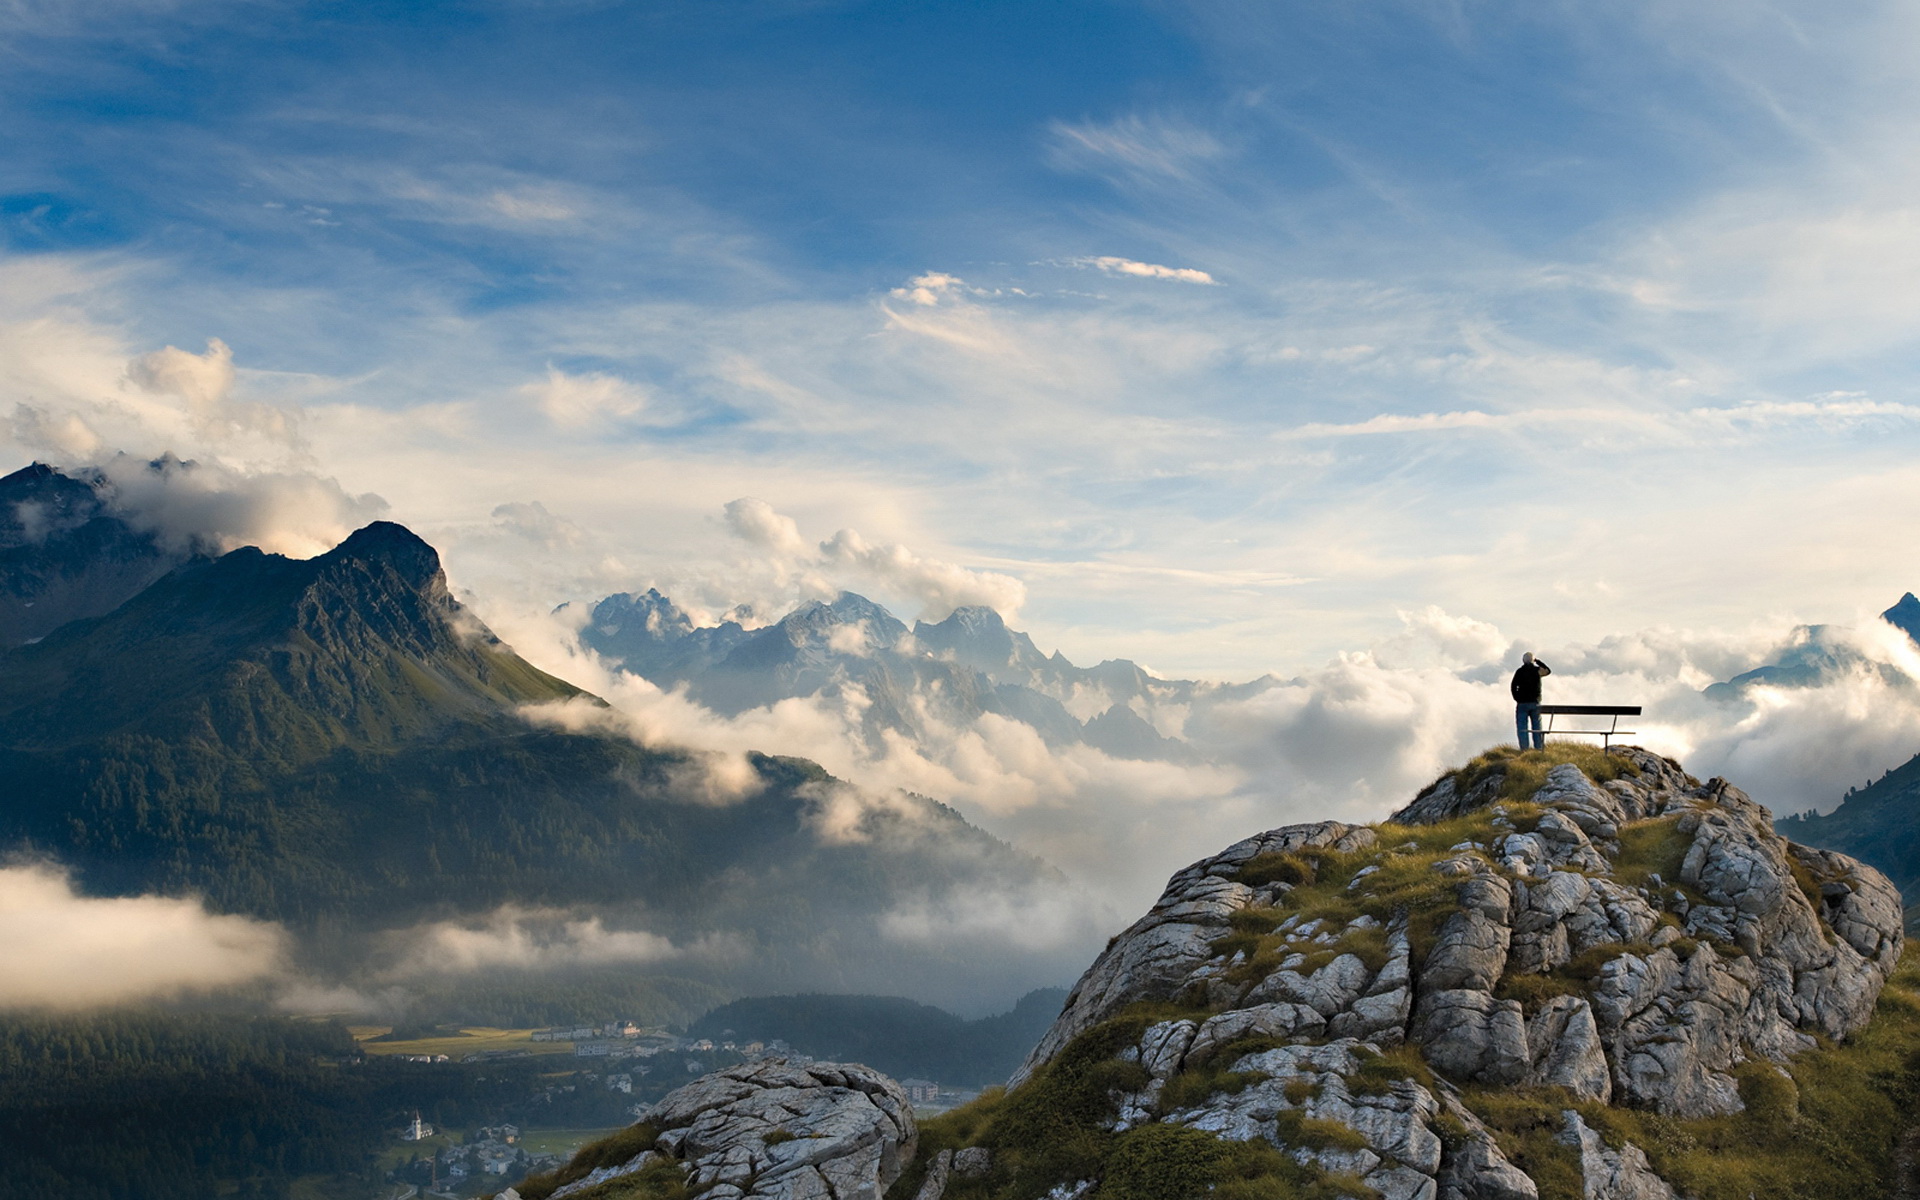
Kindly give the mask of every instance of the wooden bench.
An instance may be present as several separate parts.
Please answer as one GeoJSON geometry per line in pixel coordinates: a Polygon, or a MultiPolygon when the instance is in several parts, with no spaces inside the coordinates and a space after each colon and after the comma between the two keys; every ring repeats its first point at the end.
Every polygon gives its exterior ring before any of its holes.
{"type": "Polygon", "coordinates": [[[1618,729],[1619,719],[1624,716],[1639,716],[1642,712],[1642,706],[1578,705],[1542,705],[1538,711],[1548,719],[1541,737],[1557,733],[1566,735],[1599,736],[1603,738],[1603,748],[1610,748],[1610,739],[1614,736],[1633,736],[1635,731],[1618,729]],[[1576,729],[1555,729],[1553,720],[1555,716],[1610,718],[1608,728],[1576,729]]]}

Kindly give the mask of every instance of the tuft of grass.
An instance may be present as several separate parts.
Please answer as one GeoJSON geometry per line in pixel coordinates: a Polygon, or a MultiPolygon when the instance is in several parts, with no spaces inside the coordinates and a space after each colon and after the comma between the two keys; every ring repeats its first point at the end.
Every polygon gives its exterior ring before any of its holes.
{"type": "MultiPolygon", "coordinates": [[[[1080,1035],[1015,1093],[990,1091],[971,1103],[921,1122],[918,1155],[887,1192],[887,1200],[912,1200],[924,1181],[927,1164],[939,1151],[979,1145],[993,1150],[992,1168],[985,1177],[950,1179],[945,1200],[1034,1200],[1054,1186],[1083,1179],[1099,1179],[1101,1197],[1212,1197],[1216,1200],[1335,1200],[1378,1196],[1359,1182],[1302,1166],[1270,1144],[1229,1142],[1184,1126],[1149,1123],[1119,1135],[1110,1129],[1117,1093],[1141,1089],[1148,1077],[1141,1067],[1114,1058],[1154,1022],[1185,1013],[1168,1004],[1137,1005],[1080,1035]]],[[[1247,1038],[1231,1044],[1168,1082],[1161,1095],[1164,1109],[1247,1087],[1262,1076],[1225,1069],[1242,1055],[1274,1045],[1269,1039],[1247,1038]]],[[[1333,1145],[1353,1131],[1313,1121],[1299,1131],[1299,1145],[1333,1145]]]]}
{"type": "Polygon", "coordinates": [[[784,1128],[776,1128],[764,1134],[762,1138],[763,1144],[770,1146],[786,1143],[797,1139],[797,1135],[784,1128]]]}
{"type": "Polygon", "coordinates": [[[1277,1139],[1284,1145],[1312,1150],[1331,1150],[1356,1151],[1370,1148],[1367,1139],[1360,1132],[1341,1122],[1306,1116],[1297,1110],[1281,1110],[1275,1117],[1277,1139]]]}
{"type": "Polygon", "coordinates": [[[1495,746],[1475,757],[1464,766],[1441,777],[1436,783],[1451,776],[1457,792],[1465,795],[1498,771],[1503,777],[1495,802],[1508,802],[1528,799],[1544,784],[1547,774],[1554,766],[1570,763],[1578,767],[1596,783],[1602,784],[1616,779],[1637,777],[1638,770],[1625,755],[1608,752],[1600,747],[1582,743],[1562,742],[1550,744],[1544,749],[1522,751],[1512,746],[1495,746]]]}
{"type": "MultiPolygon", "coordinates": [[[[531,1177],[515,1186],[524,1200],[547,1200],[553,1191],[578,1180],[598,1169],[624,1164],[655,1145],[659,1132],[649,1125],[635,1124],[605,1138],[582,1147],[567,1164],[552,1172],[531,1177]]],[[[679,1169],[668,1164],[678,1181],[679,1169]]],[[[653,1193],[633,1193],[637,1196],[653,1193]]]]}
{"type": "Polygon", "coordinates": [[[1520,1001],[1525,1011],[1532,1013],[1551,1000],[1561,996],[1583,996],[1587,991],[1580,982],[1556,971],[1544,973],[1525,973],[1507,972],[1497,983],[1494,993],[1498,999],[1520,1001]]]}
{"type": "Polygon", "coordinates": [[[1309,851],[1270,852],[1257,855],[1242,865],[1235,879],[1250,888],[1276,882],[1297,886],[1315,883],[1318,876],[1318,859],[1316,853],[1309,851]]]}
{"type": "Polygon", "coordinates": [[[1202,1069],[1181,1071],[1166,1082],[1161,1091],[1158,1102],[1161,1113],[1170,1113],[1196,1106],[1218,1094],[1236,1094],[1267,1077],[1257,1072],[1240,1072],[1202,1069]]]}
{"type": "Polygon", "coordinates": [[[1584,1200],[1584,1183],[1577,1150],[1557,1140],[1563,1126],[1562,1111],[1573,1106],[1567,1093],[1558,1089],[1473,1089],[1462,1093],[1463,1102],[1487,1125],[1505,1156],[1537,1183],[1540,1200],[1584,1200]]]}
{"type": "Polygon", "coordinates": [[[1223,1141],[1210,1134],[1179,1125],[1150,1124],[1119,1136],[1097,1193],[1104,1200],[1314,1200],[1341,1200],[1345,1198],[1378,1198],[1377,1192],[1353,1179],[1333,1177],[1301,1165],[1275,1147],[1262,1141],[1241,1142],[1223,1141]]]}
{"type": "Polygon", "coordinates": [[[1628,887],[1651,886],[1651,875],[1658,874],[1661,878],[1661,891],[1681,886],[1680,875],[1685,856],[1692,844],[1692,836],[1679,832],[1680,813],[1628,823],[1620,828],[1620,853],[1613,865],[1613,878],[1628,887]]]}
{"type": "MultiPolygon", "coordinates": [[[[1787,858],[1788,867],[1797,885],[1808,901],[1814,913],[1819,914],[1824,912],[1820,883],[1811,870],[1796,856],[1789,854],[1787,858]]],[[[1824,939],[1831,943],[1832,937],[1824,920],[1817,927],[1824,939]]]]}
{"type": "Polygon", "coordinates": [[[1394,1083],[1403,1080],[1411,1080],[1433,1091],[1439,1086],[1435,1075],[1416,1046],[1409,1042],[1391,1049],[1363,1057],[1358,1070],[1347,1079],[1350,1090],[1356,1094],[1385,1094],[1390,1092],[1394,1083]]]}

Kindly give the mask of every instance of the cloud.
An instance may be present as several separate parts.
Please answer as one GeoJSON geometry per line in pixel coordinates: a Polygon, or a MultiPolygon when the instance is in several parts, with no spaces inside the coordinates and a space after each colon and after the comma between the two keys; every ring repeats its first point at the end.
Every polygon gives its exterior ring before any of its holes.
{"type": "Polygon", "coordinates": [[[67,873],[46,864],[0,866],[0,960],[13,965],[0,975],[0,1007],[77,1007],[121,1004],[248,984],[273,975],[280,969],[288,938],[278,926],[243,917],[211,914],[197,900],[159,897],[98,898],[79,895],[67,873]]]}
{"type": "Polygon", "coordinates": [[[971,288],[959,277],[943,272],[927,272],[915,277],[905,286],[892,289],[889,294],[896,298],[906,300],[921,307],[932,307],[937,305],[947,296],[957,294],[984,294],[978,289],[971,288]]]}
{"type": "Polygon", "coordinates": [[[1225,146],[1207,130],[1173,119],[1153,116],[1132,115],[1108,122],[1052,122],[1049,127],[1048,159],[1058,169],[1120,175],[1138,180],[1191,180],[1199,166],[1225,156],[1225,146]]]}
{"type": "Polygon", "coordinates": [[[875,591],[883,603],[905,601],[918,607],[920,618],[938,622],[960,606],[988,606],[1008,616],[1016,613],[1026,596],[1025,585],[1009,575],[967,568],[951,562],[923,556],[898,543],[873,543],[854,529],[843,529],[816,545],[802,536],[797,522],[758,498],[744,497],[729,502],[724,509],[725,523],[734,536],[755,550],[758,567],[771,576],[774,585],[792,599],[771,599],[754,607],[762,609],[792,606],[793,599],[834,599],[843,589],[875,591]]]}
{"type": "Polygon", "coordinates": [[[922,605],[922,619],[938,621],[962,606],[986,606],[1008,616],[1016,613],[1026,597],[1025,585],[1010,576],[968,569],[952,563],[925,558],[900,545],[870,543],[855,530],[843,529],[819,546],[821,561],[829,567],[849,569],[855,577],[870,580],[888,591],[912,597],[922,605]]]}
{"type": "MultiPolygon", "coordinates": [[[[1708,699],[1701,689],[1783,655],[1807,635],[1767,621],[1734,631],[1651,629],[1572,646],[1517,640],[1492,622],[1430,606],[1400,613],[1400,631],[1294,677],[1230,689],[1204,684],[1193,701],[1152,712],[1163,733],[1184,737],[1200,757],[1196,764],[1123,760],[1080,745],[1050,746],[1031,726],[993,713],[956,725],[910,693],[919,737],[887,731],[876,741],[864,719],[868,697],[855,685],[726,717],[607,665],[553,634],[545,642],[513,629],[516,645],[534,645],[537,665],[583,683],[616,705],[593,719],[648,743],[691,747],[718,762],[739,762],[747,750],[808,756],[849,785],[820,796],[815,831],[825,839],[858,839],[876,815],[911,814],[902,792],[930,796],[959,808],[970,820],[1063,868],[1108,913],[1123,919],[1153,898],[1169,871],[1260,829],[1316,819],[1379,820],[1442,772],[1513,736],[1506,680],[1523,647],[1553,664],[1552,698],[1565,703],[1640,703],[1648,713],[1634,741],[1679,759],[1699,777],[1724,774],[1782,813],[1836,802],[1843,787],[1906,760],[1920,744],[1920,650],[1877,619],[1820,634],[1847,666],[1805,688],[1760,687],[1733,701],[1708,699]]],[[[936,938],[940,930],[1007,928],[1012,922],[995,903],[960,907],[950,898],[905,905],[889,917],[890,936],[936,938]]],[[[1111,701],[1089,694],[1073,710],[1089,716],[1111,701]]]]}
{"type": "Polygon", "coordinates": [[[523,189],[515,191],[502,189],[493,191],[487,198],[488,204],[497,212],[513,221],[532,222],[570,221],[579,215],[575,206],[550,189],[523,189]]]}
{"type": "Polygon", "coordinates": [[[98,468],[111,502],[135,527],[153,532],[175,549],[195,548],[223,553],[246,544],[300,559],[330,550],[352,531],[386,514],[386,502],[373,494],[350,495],[335,480],[306,473],[244,470],[213,463],[185,462],[169,457],[147,462],[122,454],[105,461],[98,468]]]}
{"type": "Polygon", "coordinates": [[[218,338],[209,339],[206,352],[197,355],[171,346],[136,357],[128,366],[128,381],[151,395],[177,398],[184,403],[187,416],[199,432],[216,438],[230,434],[251,435],[298,448],[297,416],[293,411],[270,404],[240,401],[233,395],[236,379],[232,350],[218,338]]]}
{"type": "Polygon", "coordinates": [[[63,462],[92,460],[106,448],[102,436],[79,415],[74,413],[54,413],[23,402],[16,405],[6,428],[11,438],[37,456],[63,462]]]}
{"type": "Polygon", "coordinates": [[[1163,279],[1215,286],[1216,282],[1208,272],[1190,268],[1175,268],[1111,256],[1077,258],[1066,260],[1067,265],[1097,269],[1105,273],[1155,279],[1163,279]]]}
{"type": "Polygon", "coordinates": [[[399,964],[394,976],[404,978],[449,973],[470,973],[502,968],[547,969],[570,966],[659,963],[683,957],[687,953],[665,937],[640,929],[608,929],[601,916],[507,905],[477,918],[437,922],[392,936],[392,952],[399,964]]]}
{"type": "Polygon", "coordinates": [[[497,528],[504,532],[549,550],[560,550],[580,545],[585,539],[585,533],[575,523],[552,513],[539,501],[506,503],[495,507],[491,514],[497,528]]]}
{"type": "Polygon", "coordinates": [[[571,431],[587,430],[639,417],[648,407],[647,395],[635,385],[616,376],[597,372],[570,374],[550,365],[544,381],[522,387],[521,393],[534,399],[541,412],[559,428],[571,431]]]}
{"type": "Polygon", "coordinates": [[[1132,915],[1118,912],[1106,901],[1081,889],[1055,887],[961,893],[940,898],[917,898],[899,904],[881,915],[880,928],[885,937],[909,945],[934,948],[951,948],[968,944],[1029,953],[1057,952],[1064,947],[1096,946],[1132,915]]]}
{"type": "Polygon", "coordinates": [[[749,544],[779,557],[798,558],[808,556],[809,547],[799,532],[797,522],[773,509],[767,502],[753,497],[743,497],[727,503],[724,510],[726,524],[734,535],[749,544]]]}

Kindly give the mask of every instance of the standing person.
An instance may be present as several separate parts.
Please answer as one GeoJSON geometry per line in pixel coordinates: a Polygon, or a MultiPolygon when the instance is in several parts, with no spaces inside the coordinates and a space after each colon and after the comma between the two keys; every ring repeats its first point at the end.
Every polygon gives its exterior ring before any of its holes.
{"type": "Polygon", "coordinates": [[[1540,712],[1541,690],[1541,677],[1552,673],[1550,667],[1528,652],[1523,654],[1523,662],[1513,675],[1510,690],[1516,705],[1516,729],[1518,746],[1523,751],[1529,748],[1529,725],[1531,729],[1531,749],[1544,749],[1544,741],[1540,712]]]}

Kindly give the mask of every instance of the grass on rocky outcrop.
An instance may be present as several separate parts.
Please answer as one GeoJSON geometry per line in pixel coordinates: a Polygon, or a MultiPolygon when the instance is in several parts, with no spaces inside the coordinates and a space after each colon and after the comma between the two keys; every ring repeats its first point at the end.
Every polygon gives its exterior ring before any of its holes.
{"type": "Polygon", "coordinates": [[[1578,1200],[1581,1193],[1576,1151],[1557,1142],[1564,1109],[1573,1108],[1613,1146],[1628,1141],[1645,1151],[1652,1167],[1691,1200],[1823,1200],[1896,1194],[1896,1153],[1903,1138],[1920,1126],[1920,950],[1909,949],[1881,996],[1871,1023],[1846,1043],[1821,1045],[1790,1060],[1783,1072],[1764,1060],[1747,1063],[1736,1073],[1746,1111],[1730,1116],[1688,1120],[1632,1109],[1572,1101],[1566,1093],[1550,1089],[1468,1089],[1466,1103],[1495,1131],[1506,1153],[1541,1185],[1541,1200],[1578,1200]]]}
{"type": "MultiPolygon", "coordinates": [[[[581,1148],[567,1164],[551,1172],[528,1177],[514,1188],[524,1200],[546,1200],[553,1192],[590,1174],[594,1170],[624,1164],[654,1145],[659,1132],[650,1125],[635,1124],[581,1148]]],[[[678,1167],[665,1162],[631,1176],[608,1181],[577,1196],[582,1200],[680,1200],[689,1195],[678,1167]]]]}
{"type": "Polygon", "coordinates": [[[1512,746],[1496,746],[1475,757],[1462,767],[1446,773],[1435,780],[1435,785],[1451,776],[1458,794],[1466,795],[1496,771],[1504,774],[1496,801],[1524,800],[1545,784],[1547,774],[1555,766],[1568,762],[1578,767],[1598,785],[1617,779],[1638,777],[1638,770],[1628,757],[1587,743],[1555,742],[1542,749],[1524,751],[1512,746]]]}
{"type": "MultiPolygon", "coordinates": [[[[1283,882],[1291,887],[1274,907],[1245,909],[1230,919],[1230,932],[1214,943],[1215,954],[1246,956],[1228,974],[1229,981],[1242,982],[1266,977],[1294,952],[1308,955],[1297,970],[1308,974],[1341,953],[1354,953],[1376,971],[1387,958],[1387,925],[1404,913],[1409,919],[1409,938],[1416,957],[1424,957],[1445,917],[1452,911],[1459,878],[1436,872],[1435,864],[1460,852],[1452,848],[1467,841],[1484,845],[1495,831],[1492,809],[1485,808],[1432,825],[1379,824],[1374,848],[1348,853],[1317,847],[1261,854],[1243,864],[1235,880],[1253,886],[1283,882]],[[1297,935],[1298,927],[1319,920],[1315,934],[1341,930],[1362,915],[1371,916],[1381,928],[1346,931],[1332,944],[1315,944],[1297,935]],[[1298,917],[1293,930],[1277,931],[1289,917],[1298,917]]],[[[1543,811],[1523,799],[1501,803],[1501,811],[1516,831],[1530,831],[1543,811]]]]}
{"type": "MultiPolygon", "coordinates": [[[[929,1163],[942,1150],[982,1145],[992,1151],[992,1168],[984,1178],[951,1178],[946,1200],[1036,1200],[1057,1184],[1097,1178],[1102,1198],[1169,1200],[1334,1200],[1342,1196],[1366,1200],[1375,1193],[1357,1181],[1302,1166],[1270,1144],[1230,1142],[1184,1126],[1151,1122],[1119,1134],[1111,1130],[1116,1093],[1139,1090],[1148,1080],[1143,1067],[1116,1059],[1152,1023],[1180,1016],[1203,1018],[1207,1014],[1165,1004],[1137,1005],[1081,1034],[1016,1092],[989,1091],[972,1103],[922,1121],[917,1159],[888,1191],[888,1200],[906,1200],[917,1193],[929,1163]]],[[[1274,1043],[1244,1038],[1173,1078],[1165,1087],[1176,1097],[1195,1104],[1210,1095],[1241,1090],[1261,1077],[1226,1069],[1239,1057],[1274,1043]]],[[[1345,1127],[1295,1117],[1290,1145],[1346,1145],[1354,1134],[1345,1127]]]]}

